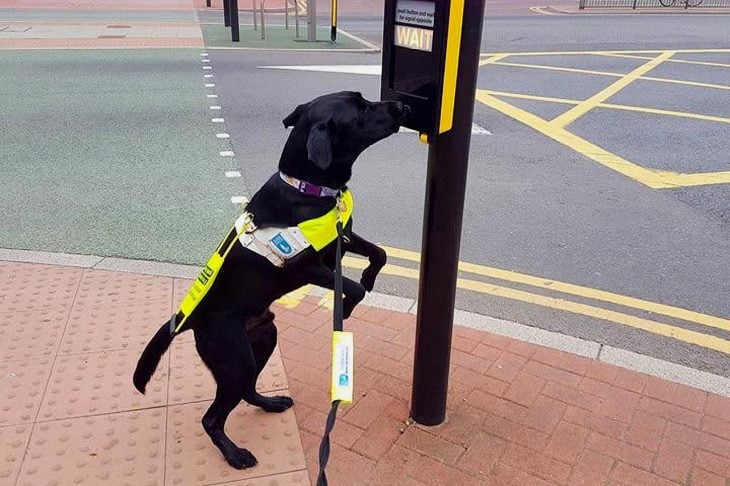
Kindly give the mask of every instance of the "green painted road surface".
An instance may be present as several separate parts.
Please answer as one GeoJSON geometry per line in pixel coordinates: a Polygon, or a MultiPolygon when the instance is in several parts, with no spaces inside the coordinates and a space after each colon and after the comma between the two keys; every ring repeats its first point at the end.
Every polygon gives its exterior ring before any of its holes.
{"type": "Polygon", "coordinates": [[[237,169],[230,157],[221,157],[218,151],[231,149],[227,140],[219,140],[215,133],[226,131],[221,123],[211,123],[211,118],[221,114],[208,109],[217,102],[205,96],[215,88],[205,88],[204,74],[199,49],[172,50],[94,50],[0,51],[0,199],[0,247],[86,254],[197,264],[204,263],[230,225],[239,209],[229,199],[245,192],[240,179],[225,178],[225,170],[237,169]]]}

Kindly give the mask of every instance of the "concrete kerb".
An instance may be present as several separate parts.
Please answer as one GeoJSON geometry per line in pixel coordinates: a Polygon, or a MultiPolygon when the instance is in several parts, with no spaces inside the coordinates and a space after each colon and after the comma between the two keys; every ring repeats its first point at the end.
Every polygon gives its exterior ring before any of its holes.
{"type": "MultiPolygon", "coordinates": [[[[454,319],[455,324],[585,357],[700,389],[723,396],[730,397],[730,379],[670,362],[566,335],[521,324],[456,309],[454,319]]],[[[67,266],[143,274],[176,278],[194,279],[200,271],[198,266],[141,260],[14,249],[0,249],[0,261],[5,261],[67,266]]],[[[365,305],[398,312],[415,313],[416,300],[373,292],[363,301],[365,305]]],[[[327,292],[322,289],[314,288],[310,295],[321,296],[327,292]]]]}

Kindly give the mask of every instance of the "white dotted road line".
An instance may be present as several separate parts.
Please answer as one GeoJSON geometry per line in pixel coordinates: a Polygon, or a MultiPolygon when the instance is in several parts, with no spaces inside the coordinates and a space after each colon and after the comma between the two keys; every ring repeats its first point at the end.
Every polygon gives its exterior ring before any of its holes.
{"type": "MultiPolygon", "coordinates": [[[[244,196],[232,196],[230,199],[231,203],[237,205],[243,204],[248,202],[248,198],[244,196]]],[[[242,174],[237,170],[228,170],[224,172],[227,179],[240,178],[242,174]]],[[[235,157],[235,153],[231,150],[221,150],[219,153],[221,157],[227,157],[231,158],[235,157]]],[[[230,134],[224,132],[216,133],[216,139],[230,139],[230,134]]],[[[210,61],[208,53],[200,53],[202,63],[210,63],[210,61]]],[[[220,117],[215,117],[210,119],[212,123],[224,123],[224,118],[220,117]]],[[[219,105],[210,105],[208,109],[215,111],[221,111],[222,107],[219,105]]],[[[204,88],[215,88],[215,83],[209,82],[204,83],[204,88]]],[[[205,95],[209,99],[214,99],[218,98],[218,95],[213,93],[209,93],[205,95]]],[[[214,78],[213,74],[205,74],[202,76],[206,79],[214,78]]],[[[212,70],[212,66],[208,65],[204,65],[203,70],[212,70]]]]}

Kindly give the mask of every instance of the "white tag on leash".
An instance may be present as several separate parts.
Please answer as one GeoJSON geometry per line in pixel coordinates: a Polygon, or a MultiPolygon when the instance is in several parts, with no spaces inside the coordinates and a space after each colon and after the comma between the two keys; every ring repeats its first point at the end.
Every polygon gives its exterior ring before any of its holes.
{"type": "Polygon", "coordinates": [[[345,403],[351,403],[353,399],[354,347],[353,333],[341,331],[334,331],[332,341],[333,347],[331,394],[332,401],[338,400],[345,403]]]}

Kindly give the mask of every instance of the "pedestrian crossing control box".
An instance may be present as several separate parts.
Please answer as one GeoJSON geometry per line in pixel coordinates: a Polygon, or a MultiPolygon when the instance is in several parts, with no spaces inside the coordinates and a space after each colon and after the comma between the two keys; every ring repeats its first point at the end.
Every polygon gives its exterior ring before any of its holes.
{"type": "Polygon", "coordinates": [[[464,0],[385,0],[381,90],[381,100],[401,101],[410,107],[411,114],[403,125],[421,133],[421,138],[432,137],[448,131],[452,128],[464,7],[464,0]]]}

